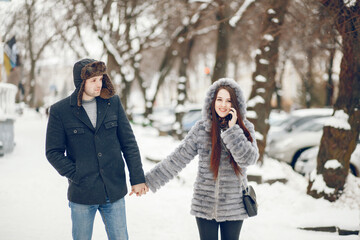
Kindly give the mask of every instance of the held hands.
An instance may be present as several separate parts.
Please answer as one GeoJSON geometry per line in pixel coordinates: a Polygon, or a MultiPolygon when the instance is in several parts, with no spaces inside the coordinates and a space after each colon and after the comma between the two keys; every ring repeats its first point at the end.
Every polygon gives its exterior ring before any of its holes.
{"type": "Polygon", "coordinates": [[[137,195],[135,196],[140,196],[146,194],[149,190],[148,186],[144,183],[140,183],[142,184],[133,185],[132,188],[132,190],[130,194],[129,194],[130,196],[135,193],[137,195]]]}
{"type": "Polygon", "coordinates": [[[229,126],[230,129],[232,127],[236,124],[237,120],[237,113],[235,109],[233,108],[231,108],[230,112],[228,113],[232,115],[232,117],[230,121],[228,122],[229,126]]]}

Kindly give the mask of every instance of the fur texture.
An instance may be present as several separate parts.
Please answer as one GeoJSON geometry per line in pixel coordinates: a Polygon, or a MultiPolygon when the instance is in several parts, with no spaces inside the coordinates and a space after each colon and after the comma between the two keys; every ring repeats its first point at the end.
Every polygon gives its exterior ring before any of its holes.
{"type": "Polygon", "coordinates": [[[232,79],[225,78],[217,81],[210,87],[207,93],[204,106],[202,112],[202,119],[198,121],[174,152],[161,162],[156,165],[151,171],[146,174],[146,181],[150,189],[155,192],[162,186],[175,176],[197,155],[199,155],[199,162],[197,178],[194,187],[194,191],[191,209],[191,213],[197,217],[219,221],[228,221],[241,220],[247,218],[247,214],[242,203],[242,188],[239,180],[243,181],[245,186],[247,185],[246,167],[255,163],[259,156],[257,145],[255,139],[255,133],[253,125],[245,118],[246,110],[246,106],[243,94],[238,84],[232,79]],[[210,135],[211,121],[211,115],[210,106],[216,89],[222,85],[228,85],[235,89],[244,123],[255,142],[249,142],[244,134],[242,129],[237,125],[221,133],[221,138],[242,170],[242,174],[239,178],[235,173],[228,159],[228,152],[223,148],[221,154],[218,179],[214,181],[213,174],[210,169],[211,143],[210,135]]]}
{"type": "Polygon", "coordinates": [[[74,65],[74,73],[77,66],[77,76],[80,72],[80,80],[78,75],[76,80],[74,76],[74,81],[77,88],[79,86],[77,101],[77,105],[80,106],[82,105],[82,98],[85,86],[86,80],[93,77],[103,75],[103,84],[101,92],[100,97],[104,99],[108,99],[115,94],[115,90],[108,75],[106,71],[107,69],[105,63],[101,61],[97,61],[92,59],[85,59],[74,65]]]}

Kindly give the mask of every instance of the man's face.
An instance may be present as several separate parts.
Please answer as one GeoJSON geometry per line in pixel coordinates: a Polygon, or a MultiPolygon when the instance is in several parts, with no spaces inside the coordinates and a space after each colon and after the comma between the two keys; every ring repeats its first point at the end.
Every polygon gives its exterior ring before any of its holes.
{"type": "Polygon", "coordinates": [[[102,88],[102,80],[103,76],[101,75],[102,76],[97,76],[87,79],[85,83],[85,87],[82,99],[85,100],[91,100],[96,97],[99,96],[102,88]]]}

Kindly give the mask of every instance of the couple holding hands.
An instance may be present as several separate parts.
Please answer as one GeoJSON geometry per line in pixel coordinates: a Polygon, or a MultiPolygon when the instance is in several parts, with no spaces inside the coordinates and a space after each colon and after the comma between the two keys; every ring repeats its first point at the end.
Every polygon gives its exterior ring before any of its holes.
{"type": "Polygon", "coordinates": [[[51,106],[47,128],[46,141],[46,157],[59,174],[68,178],[68,197],[72,222],[72,235],[74,240],[90,240],[92,236],[94,218],[97,211],[101,214],[106,230],[108,239],[128,239],[124,196],[128,193],[125,174],[125,161],[128,169],[132,190],[130,194],[143,195],[149,190],[155,192],[181,171],[197,154],[199,157],[198,170],[191,207],[191,214],[195,216],[201,240],[218,239],[218,229],[220,229],[222,240],[238,240],[243,221],[247,216],[242,200],[242,189],[247,186],[246,168],[255,163],[259,155],[253,125],[246,118],[246,103],[239,85],[232,79],[222,78],[212,84],[208,89],[202,111],[202,118],[194,125],[185,138],[171,154],[151,169],[148,173],[144,174],[139,151],[136,140],[119,98],[107,73],[105,63],[91,59],[83,59],[75,63],[73,72],[75,91],[68,97],[51,106]]]}

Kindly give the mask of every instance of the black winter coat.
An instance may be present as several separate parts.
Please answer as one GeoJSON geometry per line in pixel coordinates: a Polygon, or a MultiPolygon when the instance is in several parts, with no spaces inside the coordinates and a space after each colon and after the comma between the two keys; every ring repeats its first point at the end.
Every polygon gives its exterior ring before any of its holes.
{"type": "Polygon", "coordinates": [[[123,155],[129,171],[131,185],[134,185],[145,182],[144,173],[142,167],[140,154],[135,137],[120,101],[119,97],[116,95],[108,99],[96,97],[97,107],[97,117],[96,128],[94,128],[84,108],[77,106],[77,89],[72,95],[51,106],[46,137],[46,155],[48,160],[61,175],[67,177],[69,181],[68,194],[68,199],[73,202],[81,204],[105,204],[107,195],[111,203],[123,197],[127,194],[127,187],[124,166],[123,155]]]}

